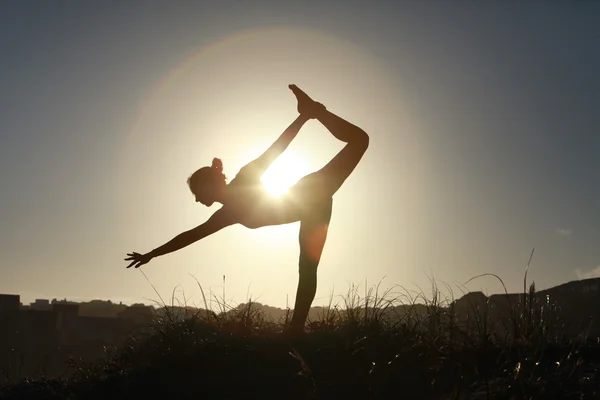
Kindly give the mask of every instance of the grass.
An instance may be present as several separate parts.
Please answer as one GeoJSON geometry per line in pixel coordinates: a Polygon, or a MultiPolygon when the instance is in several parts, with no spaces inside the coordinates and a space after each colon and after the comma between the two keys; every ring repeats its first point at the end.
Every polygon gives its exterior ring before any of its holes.
{"type": "Polygon", "coordinates": [[[155,398],[159,399],[240,398],[331,399],[335,398],[382,399],[535,399],[595,398],[600,395],[600,346],[582,335],[567,340],[562,332],[557,310],[548,299],[539,299],[533,282],[514,305],[508,301],[507,309],[497,310],[488,302],[468,304],[468,313],[459,313],[453,297],[445,298],[432,279],[432,295],[413,294],[399,287],[381,292],[379,285],[368,289],[361,295],[357,286],[352,286],[337,303],[332,295],[317,319],[307,322],[307,333],[297,339],[282,334],[289,322],[289,314],[280,321],[271,321],[261,313],[259,304],[251,302],[234,307],[216,298],[217,310],[210,309],[203,291],[205,309],[188,316],[174,313],[174,293],[169,307],[163,303],[162,312],[154,324],[115,351],[107,351],[103,360],[95,363],[73,362],[73,375],[68,379],[24,381],[0,389],[1,398],[54,399],[104,399],[155,398]],[[503,318],[494,320],[495,313],[503,318]]]}

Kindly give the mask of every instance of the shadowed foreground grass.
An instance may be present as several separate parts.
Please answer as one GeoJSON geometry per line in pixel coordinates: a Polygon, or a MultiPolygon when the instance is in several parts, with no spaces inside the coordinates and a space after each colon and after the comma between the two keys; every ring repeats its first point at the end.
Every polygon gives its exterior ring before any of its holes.
{"type": "Polygon", "coordinates": [[[397,399],[529,399],[600,398],[600,345],[584,336],[567,341],[560,333],[546,306],[536,303],[533,284],[518,304],[513,305],[504,323],[509,328],[501,334],[490,326],[487,309],[474,308],[466,321],[457,317],[453,302],[442,302],[435,286],[432,298],[417,304],[415,298],[402,308],[397,307],[398,296],[391,300],[389,291],[380,296],[374,290],[361,297],[351,290],[341,307],[325,307],[319,319],[308,324],[307,332],[303,337],[289,338],[282,334],[288,319],[276,323],[265,320],[254,303],[218,313],[203,311],[191,317],[177,317],[165,306],[163,315],[154,325],[119,349],[107,352],[103,361],[95,363],[73,363],[74,373],[70,379],[22,382],[0,389],[1,399],[119,399],[142,398],[150,399],[249,398],[306,399],[368,398],[397,399]]]}

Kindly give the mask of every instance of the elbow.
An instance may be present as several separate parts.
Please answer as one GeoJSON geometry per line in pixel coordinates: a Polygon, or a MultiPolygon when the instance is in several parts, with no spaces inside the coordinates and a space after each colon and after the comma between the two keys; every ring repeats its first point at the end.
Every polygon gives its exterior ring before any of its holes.
{"type": "Polygon", "coordinates": [[[185,233],[185,235],[182,241],[185,243],[185,246],[192,244],[202,239],[205,235],[202,229],[194,229],[185,233]]]}
{"type": "Polygon", "coordinates": [[[198,237],[198,232],[194,231],[195,230],[191,230],[182,233],[173,239],[172,244],[173,242],[173,247],[177,250],[186,247],[200,239],[198,237]]]}

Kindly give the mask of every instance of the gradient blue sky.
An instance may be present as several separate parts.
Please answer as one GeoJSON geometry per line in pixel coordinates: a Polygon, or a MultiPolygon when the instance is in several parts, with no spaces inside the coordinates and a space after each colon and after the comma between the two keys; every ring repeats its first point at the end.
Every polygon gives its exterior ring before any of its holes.
{"type": "MultiPolygon", "coordinates": [[[[203,221],[218,207],[207,209],[195,204],[184,182],[189,174],[219,155],[229,176],[265,148],[295,118],[295,103],[286,86],[294,82],[335,112],[369,131],[372,145],[359,167],[336,196],[329,237],[320,268],[316,304],[326,303],[329,293],[342,294],[350,283],[396,285],[429,291],[429,275],[455,286],[484,271],[501,275],[510,290],[520,290],[525,266],[532,248],[537,248],[529,275],[542,288],[600,273],[600,2],[321,1],[317,2],[223,1],[126,1],[3,1],[0,6],[0,293],[20,293],[26,302],[38,297],[82,299],[100,298],[132,302],[158,298],[140,271],[125,269],[125,252],[146,252],[203,221]]],[[[201,301],[192,273],[204,287],[221,294],[222,276],[227,275],[226,298],[237,303],[249,296],[278,307],[293,302],[297,281],[297,225],[252,231],[236,226],[172,255],[158,258],[143,269],[164,298],[179,284],[193,303],[201,301]]],[[[295,179],[321,166],[342,147],[317,123],[310,122],[279,167],[298,161],[295,179]]],[[[494,280],[482,279],[468,285],[468,290],[500,291],[494,280]]]]}

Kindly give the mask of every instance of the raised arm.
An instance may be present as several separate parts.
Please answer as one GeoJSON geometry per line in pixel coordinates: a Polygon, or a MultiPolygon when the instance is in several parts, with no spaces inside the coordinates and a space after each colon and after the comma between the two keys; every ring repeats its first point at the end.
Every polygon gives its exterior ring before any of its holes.
{"type": "Polygon", "coordinates": [[[163,245],[145,254],[135,253],[128,253],[129,258],[125,258],[126,261],[131,261],[127,268],[133,267],[138,268],[142,265],[147,263],[153,258],[176,251],[187,246],[237,222],[231,213],[222,207],[214,213],[206,222],[192,229],[178,235],[163,245]]]}
{"type": "Polygon", "coordinates": [[[302,127],[310,118],[310,117],[301,114],[296,118],[280,136],[261,156],[247,164],[246,167],[251,166],[256,174],[262,175],[269,167],[288,147],[291,142],[297,135],[302,127]]]}
{"type": "MultiPolygon", "coordinates": [[[[310,119],[316,118],[319,113],[326,108],[321,104],[307,97],[302,102],[298,101],[298,109],[299,115],[280,136],[261,156],[247,164],[245,167],[252,167],[253,173],[261,176],[269,167],[288,147],[291,142],[297,135],[304,124],[310,119]]],[[[297,85],[289,85],[290,90],[298,97],[298,93],[304,93],[298,90],[297,85]]]]}

